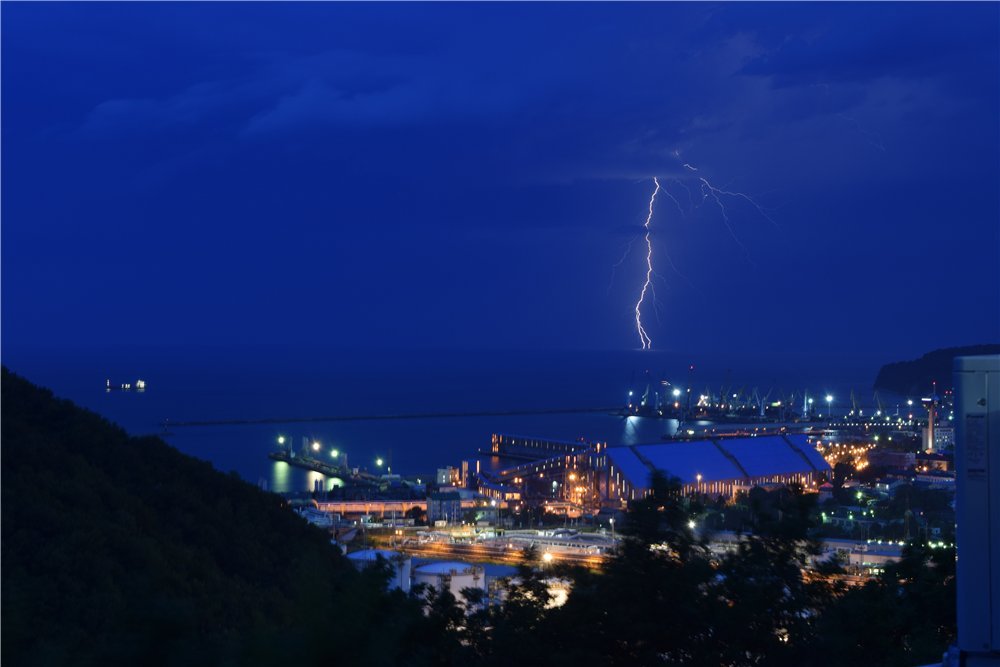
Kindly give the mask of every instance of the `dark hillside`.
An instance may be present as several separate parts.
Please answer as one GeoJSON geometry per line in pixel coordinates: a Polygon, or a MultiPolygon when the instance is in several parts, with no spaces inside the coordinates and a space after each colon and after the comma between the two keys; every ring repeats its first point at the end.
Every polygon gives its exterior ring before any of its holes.
{"type": "Polygon", "coordinates": [[[122,429],[2,369],[2,661],[9,665],[88,664],[330,664],[331,651],[341,664],[396,664],[421,618],[407,600],[382,594],[379,580],[358,575],[322,533],[283,508],[279,498],[214,470],[209,464],[181,454],[157,438],[130,438],[122,429]]]}
{"type": "Polygon", "coordinates": [[[985,344],[941,349],[930,352],[915,360],[885,364],[880,370],[874,384],[875,390],[887,390],[903,396],[925,396],[930,394],[932,382],[937,381],[939,393],[952,386],[952,366],[954,358],[958,356],[996,354],[1000,354],[1000,344],[985,344]]]}

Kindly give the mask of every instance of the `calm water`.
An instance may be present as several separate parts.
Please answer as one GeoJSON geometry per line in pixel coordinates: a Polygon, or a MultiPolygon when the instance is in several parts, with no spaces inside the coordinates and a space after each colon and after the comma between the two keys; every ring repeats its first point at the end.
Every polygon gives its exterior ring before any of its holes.
{"type": "MultiPolygon", "coordinates": [[[[718,359],[688,359],[670,353],[614,352],[371,352],[269,348],[220,349],[194,348],[100,349],[53,352],[4,348],[4,364],[17,373],[115,421],[133,434],[160,433],[160,421],[256,418],[613,406],[622,404],[630,386],[639,394],[662,377],[696,393],[725,386],[772,389],[772,401],[807,388],[817,396],[833,391],[843,410],[852,388],[865,404],[877,369],[832,363],[825,369],[793,362],[770,363],[754,360],[737,364],[718,359]],[[114,384],[145,379],[146,393],[104,392],[106,377],[114,384]]],[[[348,454],[350,465],[371,468],[379,456],[402,474],[432,474],[436,468],[476,458],[476,450],[489,445],[491,434],[497,432],[573,440],[578,438],[628,444],[657,441],[676,424],[667,420],[627,419],[606,414],[521,416],[175,428],[164,438],[181,451],[209,461],[222,471],[235,471],[252,484],[265,479],[274,491],[307,490],[319,476],[266,458],[280,434],[300,444],[304,437],[348,454]]]]}

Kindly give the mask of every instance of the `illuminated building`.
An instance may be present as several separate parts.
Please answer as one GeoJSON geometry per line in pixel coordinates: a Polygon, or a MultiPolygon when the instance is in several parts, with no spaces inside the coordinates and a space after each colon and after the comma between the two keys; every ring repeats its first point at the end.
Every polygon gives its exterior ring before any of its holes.
{"type": "Polygon", "coordinates": [[[456,491],[444,492],[433,493],[428,496],[427,507],[428,521],[432,523],[439,521],[455,522],[461,519],[462,513],[461,495],[456,491]]]}
{"type": "Polygon", "coordinates": [[[831,471],[830,466],[803,434],[704,440],[607,448],[604,452],[606,460],[605,496],[610,499],[632,500],[648,494],[650,476],[656,470],[680,480],[684,494],[698,493],[713,496],[730,496],[753,487],[768,484],[800,484],[809,488],[831,471]]]}

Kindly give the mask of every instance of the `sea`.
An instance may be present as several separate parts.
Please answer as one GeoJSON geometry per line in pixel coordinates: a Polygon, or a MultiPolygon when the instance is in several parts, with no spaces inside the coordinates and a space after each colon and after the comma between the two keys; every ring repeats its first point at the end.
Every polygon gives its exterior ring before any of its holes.
{"type": "Polygon", "coordinates": [[[698,394],[757,390],[772,401],[808,391],[819,403],[827,393],[834,396],[833,413],[848,411],[851,391],[866,408],[872,404],[872,385],[879,366],[846,359],[805,363],[800,359],[727,358],[723,356],[628,350],[547,350],[348,350],[330,347],[230,346],[109,346],[55,350],[4,345],[3,364],[15,373],[113,421],[134,435],[158,435],[179,450],[275,492],[312,491],[318,482],[327,489],[338,481],[267,458],[281,436],[298,448],[304,443],[321,442],[321,451],[346,455],[350,466],[376,471],[378,459],[395,474],[432,477],[437,469],[483,458],[483,466],[497,463],[478,454],[499,433],[557,439],[599,441],[614,445],[658,442],[678,429],[677,421],[621,416],[610,410],[600,412],[409,419],[180,426],[177,422],[298,419],[336,416],[518,411],[622,407],[632,394],[678,389],[698,394]],[[144,392],[116,390],[123,382],[134,386],[139,378],[147,384],[144,392]]]}

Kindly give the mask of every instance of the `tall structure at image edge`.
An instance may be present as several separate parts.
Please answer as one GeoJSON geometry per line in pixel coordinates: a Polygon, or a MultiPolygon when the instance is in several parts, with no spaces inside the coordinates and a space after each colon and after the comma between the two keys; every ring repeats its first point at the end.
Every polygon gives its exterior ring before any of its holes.
{"type": "Polygon", "coordinates": [[[957,617],[957,642],[948,653],[944,664],[968,666],[1000,666],[1000,355],[955,358],[954,366],[954,384],[956,392],[956,451],[957,617]]]}

